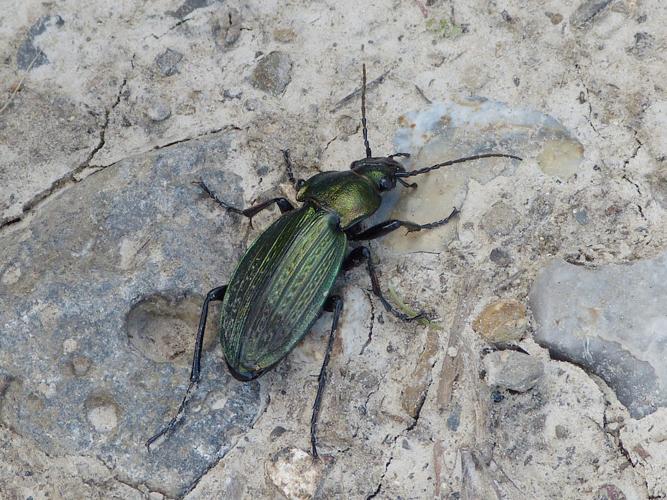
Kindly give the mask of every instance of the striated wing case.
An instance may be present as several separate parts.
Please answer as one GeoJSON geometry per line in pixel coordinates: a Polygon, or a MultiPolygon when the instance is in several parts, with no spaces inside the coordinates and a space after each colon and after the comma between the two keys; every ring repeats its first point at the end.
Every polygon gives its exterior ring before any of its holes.
{"type": "Polygon", "coordinates": [[[233,374],[242,381],[256,378],[287,355],[309,330],[319,315],[339,272],[347,245],[346,235],[339,229],[337,216],[307,204],[299,209],[286,213],[259,236],[240,261],[229,284],[222,306],[220,332],[225,359],[233,374]]]}

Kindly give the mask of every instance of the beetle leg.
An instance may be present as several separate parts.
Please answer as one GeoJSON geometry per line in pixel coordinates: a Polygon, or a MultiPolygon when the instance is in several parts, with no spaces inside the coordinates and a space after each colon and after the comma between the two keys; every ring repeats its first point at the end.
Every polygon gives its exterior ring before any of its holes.
{"type": "Polygon", "coordinates": [[[424,317],[425,313],[421,310],[417,315],[409,316],[395,308],[384,296],[381,290],[372,260],[369,248],[364,246],[360,246],[353,249],[343,262],[342,267],[343,272],[349,270],[359,265],[365,261],[367,265],[367,269],[371,279],[372,289],[373,293],[378,297],[387,311],[402,320],[407,321],[411,321],[420,319],[424,317]]]}
{"type": "Polygon", "coordinates": [[[323,362],[318,379],[318,388],[317,393],[313,407],[311,419],[311,441],[312,455],[314,459],[318,459],[317,446],[317,436],[318,419],[324,390],[327,379],[327,367],[329,362],[339,318],[343,305],[343,301],[341,297],[336,295],[331,295],[324,304],[324,311],[333,312],[332,324],[329,338],[323,362]]]}
{"type": "Polygon", "coordinates": [[[226,292],[227,285],[223,285],[215,288],[208,292],[202,307],[195,345],[189,385],[175,415],[166,426],[156,434],[147,440],[146,446],[150,451],[150,446],[157,440],[164,435],[171,432],[179,422],[190,396],[200,379],[200,366],[204,335],[208,313],[209,303],[213,301],[222,301],[226,292]]]}
{"type": "Polygon", "coordinates": [[[453,217],[459,213],[458,209],[454,208],[450,215],[444,219],[430,223],[424,224],[419,224],[411,222],[392,219],[382,222],[367,229],[357,234],[351,234],[347,236],[351,240],[369,240],[381,237],[401,227],[406,227],[408,233],[425,229],[430,229],[444,225],[453,217]]]}
{"type": "Polygon", "coordinates": [[[230,205],[222,200],[200,179],[197,183],[204,192],[223,208],[226,210],[249,218],[252,227],[252,218],[258,213],[274,204],[278,205],[279,209],[283,213],[293,210],[294,206],[285,197],[279,197],[273,198],[246,209],[241,209],[230,205]]]}

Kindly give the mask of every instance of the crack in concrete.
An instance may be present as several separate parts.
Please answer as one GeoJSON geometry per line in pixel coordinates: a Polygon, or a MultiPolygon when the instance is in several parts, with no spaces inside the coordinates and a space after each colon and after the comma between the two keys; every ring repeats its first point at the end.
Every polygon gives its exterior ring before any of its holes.
{"type": "Polygon", "coordinates": [[[267,391],[266,401],[248,430],[239,436],[235,443],[226,450],[204,469],[201,474],[194,478],[192,482],[188,485],[183,494],[180,498],[183,498],[193,491],[205,476],[232,452],[236,448],[243,438],[255,429],[255,427],[268,410],[271,400],[270,395],[267,391]]]}
{"type": "MultiPolygon", "coordinates": [[[[197,135],[180,139],[161,145],[156,146],[148,150],[119,159],[109,164],[101,165],[89,164],[95,154],[100,151],[106,142],[106,123],[101,132],[101,139],[88,156],[87,160],[82,163],[79,167],[53,182],[50,187],[40,193],[24,204],[22,208],[22,213],[18,216],[0,221],[0,231],[6,227],[17,223],[22,220],[39,205],[48,198],[66,189],[67,187],[82,181],[107,168],[112,167],[127,159],[140,157],[155,151],[172,146],[199,139],[206,136],[225,131],[236,130],[242,129],[234,125],[230,125],[209,130],[197,135]],[[86,170],[93,170],[90,174],[80,178],[77,177],[86,170]]],[[[111,112],[105,112],[105,116],[111,112]]]]}
{"type": "Polygon", "coordinates": [[[574,66],[578,76],[578,78],[582,85],[585,91],[584,99],[582,102],[581,95],[583,93],[580,93],[580,104],[586,102],[588,107],[588,115],[585,117],[589,125],[596,135],[601,136],[600,132],[598,130],[593,123],[592,119],[593,115],[592,106],[590,98],[591,93],[582,75],[581,68],[579,64],[575,64],[574,66]]]}
{"type": "Polygon", "coordinates": [[[46,199],[63,190],[69,185],[77,182],[77,176],[87,169],[97,167],[91,167],[90,163],[97,152],[103,148],[106,142],[106,130],[109,124],[111,113],[121,100],[122,93],[127,83],[127,76],[121,84],[119,88],[113,103],[109,108],[105,109],[103,123],[99,132],[99,138],[97,143],[82,163],[70,172],[51,183],[49,187],[39,193],[23,204],[21,214],[11,219],[0,222],[0,230],[23,219],[27,213],[31,211],[46,199]]]}
{"type": "Polygon", "coordinates": [[[421,395],[416,407],[415,415],[413,418],[413,422],[407,426],[404,432],[406,433],[412,430],[417,426],[422,410],[427,398],[428,394],[433,383],[433,369],[437,361],[432,363],[429,382],[426,388],[421,395]]]}
{"type": "MultiPolygon", "coordinates": [[[[393,453],[393,448],[389,458],[385,465],[384,471],[381,476],[377,486],[373,493],[365,498],[369,500],[376,497],[380,492],[382,488],[383,481],[385,477],[389,467],[394,458],[393,453]]],[[[392,444],[392,448],[396,441],[400,435],[399,433],[394,439],[394,443],[392,444]]]]}
{"type": "Polygon", "coordinates": [[[358,355],[363,355],[366,349],[372,340],[373,330],[375,319],[375,308],[373,300],[370,296],[370,292],[366,290],[364,292],[370,304],[371,311],[371,315],[367,340],[360,351],[358,355]]]}

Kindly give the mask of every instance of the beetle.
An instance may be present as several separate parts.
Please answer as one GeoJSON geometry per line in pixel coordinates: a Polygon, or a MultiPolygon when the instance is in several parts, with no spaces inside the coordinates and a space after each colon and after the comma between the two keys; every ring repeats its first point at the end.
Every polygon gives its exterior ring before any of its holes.
{"type": "Polygon", "coordinates": [[[366,116],[366,68],[363,64],[361,98],[361,122],[366,157],[352,162],[349,170],[321,172],[304,181],[295,179],[288,151],[283,151],[288,177],[297,191],[296,199],[303,204],[297,209],[284,197],[274,198],[245,209],[234,207],[222,200],[201,180],[197,183],[205,193],[227,211],[243,215],[251,220],[259,212],[275,204],[283,214],[254,241],[240,260],[228,284],[214,288],[207,294],[203,304],[196,338],[189,385],[175,415],[165,427],[146,442],[147,447],[175,428],[200,377],[203,339],[210,302],[222,301],[219,334],[227,367],[233,376],[240,381],[254,380],[273,368],[295,348],[324,310],[333,313],[327,346],[318,379],[318,387],[312,411],[310,435],[312,457],[317,460],[317,423],[327,376],[327,369],[343,304],[342,298],[330,293],[339,274],[365,262],[371,280],[372,290],[389,313],[404,321],[413,321],[424,316],[423,312],[410,316],[393,306],[383,295],[368,247],[358,246],[347,252],[349,242],[376,239],[403,226],[410,232],[443,226],[459,212],[456,207],[446,218],[427,224],[391,219],[364,229],[361,223],[379,209],[383,194],[394,189],[398,183],[406,187],[418,187],[405,181],[409,177],[420,175],[450,165],[489,157],[522,158],[504,153],[486,153],[448,161],[424,168],[408,171],[395,159],[410,156],[406,153],[397,153],[384,157],[373,157],[369,143],[366,116]]]}

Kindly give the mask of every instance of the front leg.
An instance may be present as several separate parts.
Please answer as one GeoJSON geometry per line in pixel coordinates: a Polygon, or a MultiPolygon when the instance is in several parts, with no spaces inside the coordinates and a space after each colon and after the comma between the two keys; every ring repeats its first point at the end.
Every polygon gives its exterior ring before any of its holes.
{"type": "Polygon", "coordinates": [[[343,262],[342,267],[343,272],[349,270],[359,265],[365,261],[367,265],[367,270],[371,279],[372,289],[373,293],[377,296],[387,311],[402,320],[407,321],[412,321],[424,318],[425,314],[422,310],[417,315],[409,316],[394,307],[384,296],[381,290],[379,282],[373,265],[369,248],[364,246],[361,246],[353,249],[343,262]]]}
{"type": "Polygon", "coordinates": [[[423,229],[430,229],[441,226],[449,222],[450,219],[459,213],[458,209],[454,208],[450,215],[444,219],[430,223],[424,224],[419,224],[411,222],[392,219],[382,222],[356,234],[348,233],[348,238],[353,241],[364,240],[370,240],[378,238],[396,230],[401,227],[406,227],[408,233],[422,230],[423,229]]]}

